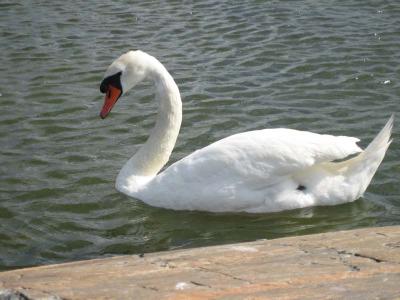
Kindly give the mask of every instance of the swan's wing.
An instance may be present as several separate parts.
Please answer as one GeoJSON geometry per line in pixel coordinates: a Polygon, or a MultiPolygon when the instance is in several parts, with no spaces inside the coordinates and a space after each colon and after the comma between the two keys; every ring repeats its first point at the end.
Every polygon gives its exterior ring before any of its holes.
{"type": "Polygon", "coordinates": [[[150,199],[162,199],[162,203],[153,202],[153,205],[180,209],[204,209],[212,211],[249,211],[249,209],[258,205],[265,205],[265,198],[271,196],[276,192],[287,189],[291,181],[290,177],[304,171],[308,168],[319,163],[342,159],[352,154],[362,151],[356,144],[358,139],[350,137],[322,135],[301,131],[286,129],[267,129],[237,134],[216,142],[191,154],[183,159],[173,164],[154,178],[147,187],[146,196],[150,199]]]}
{"type": "Polygon", "coordinates": [[[360,140],[353,137],[322,135],[309,132],[287,129],[267,129],[263,130],[253,131],[238,134],[225,138],[195,152],[167,168],[169,172],[185,174],[190,177],[194,176],[204,178],[204,175],[212,176],[218,173],[225,173],[255,177],[260,176],[264,180],[272,176],[280,176],[294,173],[319,163],[343,159],[348,156],[363,151],[355,144],[360,140]]]}

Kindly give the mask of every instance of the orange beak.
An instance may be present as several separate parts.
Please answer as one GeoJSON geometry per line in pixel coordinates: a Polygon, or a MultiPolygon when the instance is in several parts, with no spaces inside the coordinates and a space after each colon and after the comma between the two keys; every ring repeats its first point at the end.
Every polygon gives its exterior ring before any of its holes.
{"type": "Polygon", "coordinates": [[[100,117],[103,119],[106,118],[121,95],[122,91],[119,89],[111,85],[109,85],[105,96],[105,100],[101,111],[100,113],[100,117]]]}

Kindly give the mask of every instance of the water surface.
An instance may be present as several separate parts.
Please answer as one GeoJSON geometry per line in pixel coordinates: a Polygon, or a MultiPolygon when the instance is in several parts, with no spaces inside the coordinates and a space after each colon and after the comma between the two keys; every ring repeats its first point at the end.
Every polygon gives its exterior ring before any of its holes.
{"type": "Polygon", "coordinates": [[[284,127],[360,137],[365,147],[394,112],[400,112],[400,6],[397,2],[359,1],[352,0],[333,5],[332,1],[206,1],[43,1],[1,2],[0,7],[0,163],[0,270],[118,254],[131,254],[254,240],[372,226],[400,224],[399,147],[398,125],[394,131],[394,140],[383,163],[364,197],[353,203],[331,207],[317,207],[272,214],[216,214],[193,212],[179,212],[149,207],[114,190],[114,179],[123,164],[145,140],[154,123],[156,107],[151,86],[145,83],[122,98],[106,121],[97,117],[103,101],[98,88],[106,67],[122,53],[132,49],[142,49],[157,57],[168,68],[180,87],[183,100],[183,125],[171,161],[176,161],[195,150],[228,135],[254,129],[284,127]]]}

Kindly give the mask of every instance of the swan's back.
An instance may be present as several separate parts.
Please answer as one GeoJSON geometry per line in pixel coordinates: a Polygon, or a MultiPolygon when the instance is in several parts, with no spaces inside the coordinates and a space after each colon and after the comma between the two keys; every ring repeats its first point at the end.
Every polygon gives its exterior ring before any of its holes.
{"type": "Polygon", "coordinates": [[[324,135],[288,129],[266,129],[237,134],[218,141],[206,147],[196,151],[183,159],[173,164],[147,184],[143,190],[137,196],[149,204],[177,209],[220,211],[273,211],[310,205],[309,202],[315,200],[297,188],[302,185],[295,175],[322,163],[344,158],[352,154],[362,151],[355,143],[360,140],[351,137],[324,135]],[[290,203],[288,208],[285,200],[278,198],[282,196],[282,191],[290,191],[289,198],[293,192],[300,199],[295,203],[290,203]]]}

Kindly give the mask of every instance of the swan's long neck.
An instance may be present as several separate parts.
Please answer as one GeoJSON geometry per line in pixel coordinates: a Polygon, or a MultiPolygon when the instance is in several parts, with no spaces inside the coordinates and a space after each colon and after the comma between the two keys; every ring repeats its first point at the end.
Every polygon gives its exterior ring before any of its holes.
{"type": "Polygon", "coordinates": [[[182,117],[182,104],[178,87],[171,76],[162,64],[154,58],[149,66],[148,77],[153,79],[156,89],[156,97],[159,102],[158,114],[156,123],[147,141],[139,150],[123,167],[120,172],[117,179],[117,186],[134,184],[136,177],[155,176],[168,161],[174,147],[180,129],[182,117]]]}

